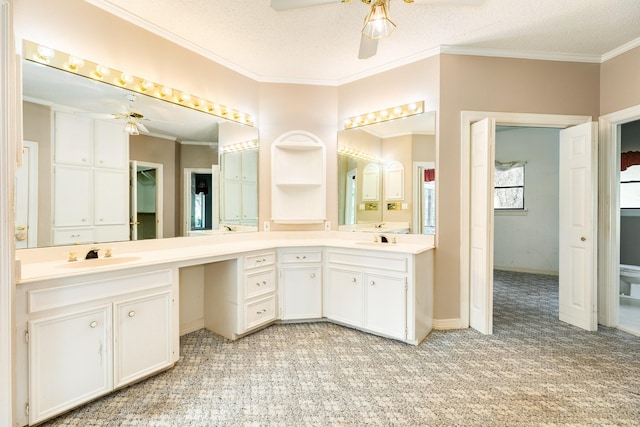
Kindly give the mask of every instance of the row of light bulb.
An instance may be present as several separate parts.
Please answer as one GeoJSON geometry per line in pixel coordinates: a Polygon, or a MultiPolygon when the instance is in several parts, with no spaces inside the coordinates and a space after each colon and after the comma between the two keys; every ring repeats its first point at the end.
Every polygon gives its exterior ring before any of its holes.
{"type": "Polygon", "coordinates": [[[370,154],[359,151],[352,148],[343,146],[338,146],[338,154],[344,155],[358,159],[361,159],[373,162],[380,163],[382,162],[382,160],[370,154]]]}
{"type": "Polygon", "coordinates": [[[25,41],[26,58],[57,68],[76,73],[96,80],[100,80],[171,102],[180,105],[196,109],[226,119],[253,126],[254,122],[250,115],[237,111],[199,97],[194,97],[190,94],[176,90],[168,86],[160,85],[148,80],[137,77],[130,73],[117,71],[101,64],[94,64],[77,56],[64,53],[43,45],[38,45],[29,41],[25,41]],[[111,82],[107,80],[112,74],[116,75],[111,82]],[[59,58],[66,58],[65,61],[59,58]],[[34,53],[29,54],[30,50],[34,53]]]}
{"type": "Polygon", "coordinates": [[[424,101],[419,101],[373,112],[348,118],[345,120],[344,125],[345,129],[355,128],[361,126],[388,121],[395,119],[413,116],[424,112],[424,101]]]}
{"type": "Polygon", "coordinates": [[[251,141],[246,141],[222,146],[221,149],[222,152],[229,152],[242,151],[256,149],[259,147],[258,140],[249,140],[251,141]]]}

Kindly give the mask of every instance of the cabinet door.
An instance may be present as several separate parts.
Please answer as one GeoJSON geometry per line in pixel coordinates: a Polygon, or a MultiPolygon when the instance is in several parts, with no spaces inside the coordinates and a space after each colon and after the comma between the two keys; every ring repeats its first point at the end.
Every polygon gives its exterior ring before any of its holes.
{"type": "Polygon", "coordinates": [[[257,182],[242,182],[241,190],[242,206],[242,216],[241,220],[243,225],[257,225],[258,213],[257,186],[257,182]]]}
{"type": "Polygon", "coordinates": [[[365,328],[391,337],[402,339],[406,339],[406,277],[400,277],[386,276],[374,274],[365,274],[366,300],[366,305],[365,328]]]}
{"type": "Polygon", "coordinates": [[[95,121],[95,128],[94,157],[94,166],[102,168],[124,169],[128,169],[128,134],[124,132],[122,123],[118,121],[105,122],[101,121],[95,121]]]}
{"type": "Polygon", "coordinates": [[[171,292],[158,294],[116,304],[115,309],[116,322],[115,341],[115,387],[120,386],[145,376],[172,363],[171,316],[171,292]]]}
{"type": "Polygon", "coordinates": [[[54,207],[53,220],[54,227],[69,226],[89,226],[93,224],[92,206],[93,180],[93,173],[90,168],[60,165],[54,165],[54,192],[53,203],[54,207]]]}
{"type": "Polygon", "coordinates": [[[223,166],[222,164],[223,172],[223,180],[241,180],[242,168],[242,152],[229,152],[223,154],[223,166]]]}
{"type": "Polygon", "coordinates": [[[93,166],[94,127],[94,123],[92,119],[68,113],[60,112],[56,112],[54,123],[54,162],[61,163],[88,166],[93,166]]]}
{"type": "Polygon", "coordinates": [[[242,187],[240,181],[225,181],[223,185],[222,215],[221,222],[232,224],[239,224],[241,219],[242,191],[242,187]]]}
{"type": "Polygon", "coordinates": [[[280,281],[281,306],[282,310],[281,315],[281,319],[303,319],[318,318],[322,317],[322,286],[321,267],[282,267],[280,281]]]}
{"type": "Polygon", "coordinates": [[[111,304],[54,317],[35,320],[28,323],[29,335],[29,424],[35,423],[60,413],[108,392],[112,389],[113,373],[111,343],[111,304]]]}
{"type": "Polygon", "coordinates": [[[106,170],[96,169],[94,173],[95,184],[94,185],[94,221],[96,225],[128,224],[129,201],[128,190],[128,170],[106,170]]]}
{"type": "Polygon", "coordinates": [[[327,291],[326,317],[350,325],[361,327],[363,323],[363,302],[362,273],[358,271],[338,269],[330,266],[328,269],[327,291]]]}
{"type": "Polygon", "coordinates": [[[242,181],[248,181],[257,182],[258,160],[258,150],[247,150],[242,152],[242,181]]]}

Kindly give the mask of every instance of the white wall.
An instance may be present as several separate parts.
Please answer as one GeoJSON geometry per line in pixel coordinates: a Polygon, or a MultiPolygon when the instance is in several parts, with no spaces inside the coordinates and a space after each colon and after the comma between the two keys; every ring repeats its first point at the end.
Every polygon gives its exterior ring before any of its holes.
{"type": "Polygon", "coordinates": [[[558,177],[559,161],[559,130],[543,128],[501,128],[496,134],[496,160],[501,162],[516,161],[526,161],[525,170],[525,215],[500,213],[495,216],[494,265],[498,268],[520,271],[527,271],[551,274],[557,274],[559,267],[559,237],[558,233],[559,223],[559,207],[558,203],[559,191],[558,177]]]}

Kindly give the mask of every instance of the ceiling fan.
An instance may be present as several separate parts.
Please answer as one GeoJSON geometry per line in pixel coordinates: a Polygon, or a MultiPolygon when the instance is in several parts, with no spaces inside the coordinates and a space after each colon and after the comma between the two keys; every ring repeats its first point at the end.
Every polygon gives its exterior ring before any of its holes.
{"type": "Polygon", "coordinates": [[[148,119],[140,112],[134,109],[134,104],[137,99],[137,95],[130,93],[125,95],[130,105],[122,107],[123,112],[113,113],[76,113],[96,119],[117,119],[126,121],[124,128],[124,131],[132,135],[139,135],[140,131],[147,133],[151,133],[142,122],[143,120],[147,121],[148,119]]]}
{"type": "MultiPolygon", "coordinates": [[[[389,19],[387,10],[391,0],[359,0],[363,3],[372,7],[365,18],[365,24],[361,31],[361,40],[358,57],[360,59],[368,59],[376,54],[379,39],[389,36],[395,28],[395,24],[389,19]]],[[[349,3],[353,0],[271,0],[271,7],[277,11],[281,11],[304,8],[323,5],[341,3],[349,3]]],[[[478,6],[487,0],[402,0],[406,3],[427,4],[457,5],[478,6]]]]}

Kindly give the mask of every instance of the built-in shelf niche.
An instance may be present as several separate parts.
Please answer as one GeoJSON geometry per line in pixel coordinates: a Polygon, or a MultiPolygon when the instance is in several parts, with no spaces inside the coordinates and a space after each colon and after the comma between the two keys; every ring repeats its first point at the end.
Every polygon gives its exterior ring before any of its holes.
{"type": "Polygon", "coordinates": [[[280,136],[272,145],[272,219],[275,223],[302,224],[323,223],[326,218],[326,162],[325,145],[317,136],[305,131],[291,131],[280,136]]]}

